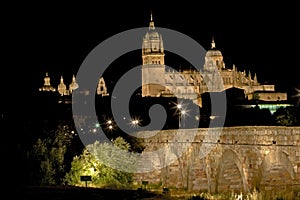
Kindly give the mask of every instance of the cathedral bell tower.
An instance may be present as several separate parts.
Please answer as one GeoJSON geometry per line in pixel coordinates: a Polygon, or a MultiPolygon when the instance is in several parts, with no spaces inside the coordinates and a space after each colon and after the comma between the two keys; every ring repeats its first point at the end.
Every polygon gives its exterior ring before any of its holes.
{"type": "Polygon", "coordinates": [[[143,39],[142,50],[142,96],[145,97],[147,96],[152,97],[159,97],[165,89],[165,75],[164,52],[162,36],[155,30],[153,19],[151,13],[151,19],[149,25],[149,31],[145,35],[143,39]]]}

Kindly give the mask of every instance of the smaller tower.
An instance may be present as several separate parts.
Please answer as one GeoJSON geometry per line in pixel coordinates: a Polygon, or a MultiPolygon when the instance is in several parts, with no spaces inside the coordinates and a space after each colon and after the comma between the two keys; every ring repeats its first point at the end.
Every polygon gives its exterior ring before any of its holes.
{"type": "Polygon", "coordinates": [[[54,92],[56,91],[54,87],[52,85],[51,87],[50,81],[50,77],[48,76],[48,72],[46,72],[46,75],[44,79],[44,84],[40,89],[39,87],[39,91],[47,91],[54,92]]]}
{"type": "Polygon", "coordinates": [[[103,96],[107,96],[110,94],[107,92],[107,88],[103,77],[102,76],[99,80],[97,87],[97,95],[103,96]]]}
{"type": "Polygon", "coordinates": [[[143,39],[142,48],[142,64],[143,62],[142,69],[142,96],[144,97],[148,96],[153,97],[159,97],[165,90],[165,77],[164,50],[163,42],[162,37],[156,30],[154,24],[153,18],[151,13],[149,28],[143,39]]]}
{"type": "Polygon", "coordinates": [[[61,76],[60,80],[60,84],[58,85],[58,89],[57,89],[59,93],[61,96],[68,95],[67,89],[65,84],[64,83],[63,76],[61,76]]]}
{"type": "Polygon", "coordinates": [[[74,90],[75,90],[79,87],[76,81],[75,75],[73,73],[72,80],[72,81],[70,85],[69,86],[69,92],[72,93],[73,91],[74,90]]]}
{"type": "Polygon", "coordinates": [[[211,47],[206,53],[205,58],[205,62],[203,68],[203,76],[208,87],[208,91],[211,92],[218,92],[224,90],[224,87],[222,78],[221,73],[225,68],[225,64],[223,60],[223,56],[220,50],[217,49],[216,46],[214,38],[212,38],[211,47]]]}

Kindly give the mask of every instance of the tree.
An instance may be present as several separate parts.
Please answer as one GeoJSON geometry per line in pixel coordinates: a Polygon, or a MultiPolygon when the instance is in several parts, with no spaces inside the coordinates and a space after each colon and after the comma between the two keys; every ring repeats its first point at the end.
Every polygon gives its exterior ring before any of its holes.
{"type": "Polygon", "coordinates": [[[66,169],[65,156],[71,144],[71,139],[72,141],[73,136],[72,132],[68,126],[64,125],[59,125],[57,130],[53,132],[49,132],[44,138],[39,138],[33,147],[32,154],[36,161],[37,165],[38,172],[35,176],[36,182],[41,185],[57,185],[61,184],[66,173],[66,169]]]}
{"type": "Polygon", "coordinates": [[[116,166],[126,161],[125,167],[134,167],[135,163],[134,157],[125,157],[124,154],[120,154],[119,150],[129,152],[130,148],[130,144],[125,141],[122,137],[118,137],[111,142],[113,143],[101,143],[98,141],[93,142],[95,143],[89,145],[85,148],[80,156],[75,156],[71,164],[71,170],[66,174],[65,179],[65,184],[70,185],[80,186],[84,186],[85,183],[80,181],[80,177],[84,175],[90,175],[92,178],[90,185],[96,187],[101,187],[118,188],[127,187],[132,181],[132,174],[128,173],[126,169],[122,170],[122,166],[116,166]]]}
{"type": "Polygon", "coordinates": [[[288,126],[295,125],[299,124],[300,120],[299,115],[300,117],[300,109],[295,106],[289,106],[287,107],[282,107],[280,108],[273,114],[275,118],[276,123],[280,125],[288,126]]]}

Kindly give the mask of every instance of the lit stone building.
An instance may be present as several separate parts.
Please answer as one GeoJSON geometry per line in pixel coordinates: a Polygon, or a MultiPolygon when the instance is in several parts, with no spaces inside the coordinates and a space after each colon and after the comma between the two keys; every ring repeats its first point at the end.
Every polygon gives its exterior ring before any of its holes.
{"type": "MultiPolygon", "coordinates": [[[[191,69],[179,71],[172,69],[167,69],[165,63],[164,45],[162,35],[157,32],[151,14],[151,19],[149,25],[149,29],[145,34],[142,43],[142,97],[174,97],[192,100],[193,102],[201,107],[202,103],[201,94],[209,92],[221,92],[231,88],[236,88],[244,90],[245,99],[252,100],[252,99],[264,101],[287,101],[287,93],[275,92],[275,86],[271,84],[260,84],[255,73],[240,71],[233,64],[232,68],[226,68],[223,58],[222,52],[216,48],[216,44],[213,38],[211,43],[211,47],[206,53],[204,60],[204,65],[200,67],[200,71],[191,69]]],[[[57,88],[50,85],[50,78],[47,72],[44,81],[44,86],[40,88],[40,91],[48,91],[57,92],[62,96],[70,95],[74,89],[75,91],[78,87],[74,74],[72,80],[68,88],[62,76],[57,88]]],[[[108,96],[109,94],[103,77],[101,77],[96,88],[96,94],[102,96],[108,96]]],[[[89,91],[83,91],[86,95],[90,95],[89,91]]]]}
{"type": "Polygon", "coordinates": [[[106,84],[103,77],[102,76],[99,80],[97,87],[97,89],[96,94],[102,96],[109,96],[109,93],[108,93],[106,84]]]}
{"type": "Polygon", "coordinates": [[[57,90],[51,85],[50,80],[50,76],[49,78],[48,73],[47,71],[44,79],[44,84],[40,89],[39,87],[39,91],[55,92],[57,90]]]}
{"type": "Polygon", "coordinates": [[[259,91],[261,97],[268,96],[269,100],[286,100],[286,93],[275,92],[275,85],[270,85],[260,84],[257,79],[257,75],[240,71],[234,66],[230,69],[225,67],[225,65],[221,51],[217,49],[214,39],[212,40],[211,47],[206,53],[204,66],[202,71],[192,70],[185,70],[181,71],[171,70],[166,70],[164,59],[164,48],[162,36],[156,31],[152,17],[149,26],[149,30],[145,35],[143,39],[142,50],[142,96],[144,97],[175,96],[179,98],[191,99],[197,104],[201,106],[201,94],[208,92],[220,92],[232,88],[238,88],[243,89],[246,98],[250,100],[255,97],[254,93],[259,91]]]}
{"type": "MultiPolygon", "coordinates": [[[[72,94],[72,92],[78,88],[80,87],[76,81],[75,75],[72,76],[72,80],[68,88],[67,86],[64,82],[63,76],[60,77],[60,82],[57,87],[57,89],[53,86],[51,85],[50,81],[50,77],[48,76],[48,72],[46,72],[46,75],[44,79],[44,84],[40,89],[39,87],[39,91],[56,92],[57,92],[62,96],[67,96],[72,94]]],[[[103,77],[102,76],[99,80],[97,87],[96,94],[102,96],[108,96],[109,94],[103,77]]],[[[82,91],[87,95],[89,95],[89,91],[82,91]]]]}

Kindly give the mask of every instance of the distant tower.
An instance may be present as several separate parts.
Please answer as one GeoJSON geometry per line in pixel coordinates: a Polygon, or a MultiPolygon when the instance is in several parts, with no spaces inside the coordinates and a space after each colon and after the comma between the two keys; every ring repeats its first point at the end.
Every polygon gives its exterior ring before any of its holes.
{"type": "Polygon", "coordinates": [[[72,77],[72,81],[69,86],[69,92],[72,93],[73,91],[74,90],[75,90],[79,87],[76,81],[76,79],[74,75],[72,77]]]}
{"type": "Polygon", "coordinates": [[[205,58],[204,70],[209,71],[213,71],[217,68],[220,72],[222,69],[225,69],[225,64],[223,60],[223,56],[220,50],[217,49],[216,46],[214,39],[215,38],[212,38],[211,47],[211,49],[207,51],[205,58]]]}
{"type": "Polygon", "coordinates": [[[222,70],[225,70],[225,64],[223,60],[223,56],[220,50],[217,49],[215,43],[214,38],[212,38],[211,47],[206,53],[205,58],[205,63],[203,69],[203,76],[208,87],[208,92],[218,92],[224,90],[223,86],[223,82],[221,74],[222,70]]]}
{"type": "Polygon", "coordinates": [[[103,77],[102,76],[99,80],[97,87],[97,95],[103,96],[107,96],[110,94],[107,92],[107,88],[103,77]]]}
{"type": "Polygon", "coordinates": [[[58,89],[57,89],[59,93],[61,96],[68,95],[67,92],[67,88],[65,84],[64,83],[63,76],[61,76],[60,80],[60,84],[58,85],[58,89]]]}
{"type": "Polygon", "coordinates": [[[146,34],[143,39],[142,48],[142,96],[144,97],[148,96],[152,97],[156,97],[160,96],[165,89],[165,70],[164,55],[165,57],[164,50],[162,36],[158,34],[159,33],[155,30],[154,21],[153,23],[152,12],[151,15],[151,19],[149,25],[149,30],[146,34]]]}
{"type": "Polygon", "coordinates": [[[51,87],[50,81],[50,77],[48,76],[48,72],[46,72],[46,75],[44,79],[44,84],[40,89],[39,87],[39,91],[49,91],[53,92],[56,91],[54,87],[52,85],[51,87]]]}

